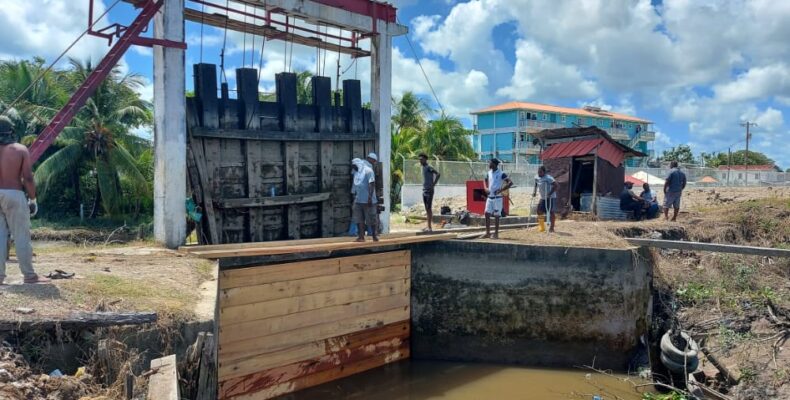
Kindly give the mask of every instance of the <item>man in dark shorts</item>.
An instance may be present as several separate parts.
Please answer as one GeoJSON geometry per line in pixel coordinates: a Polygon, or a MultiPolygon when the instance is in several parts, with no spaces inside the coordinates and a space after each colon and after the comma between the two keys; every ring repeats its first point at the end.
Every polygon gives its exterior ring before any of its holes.
{"type": "Polygon", "coordinates": [[[664,209],[665,220],[669,220],[669,208],[672,207],[674,209],[672,221],[676,221],[679,211],[682,192],[685,189],[687,181],[686,176],[680,169],[677,161],[672,161],[670,165],[671,171],[665,182],[664,187],[665,200],[664,209]]]}
{"type": "Polygon", "coordinates": [[[422,153],[419,156],[419,161],[422,167],[423,183],[423,199],[427,217],[427,227],[426,231],[432,231],[432,205],[434,194],[434,188],[440,178],[441,174],[426,162],[428,158],[426,154],[422,153]]]}
{"type": "Polygon", "coordinates": [[[372,228],[372,237],[373,241],[378,241],[378,230],[377,226],[378,218],[376,211],[377,200],[375,196],[375,176],[374,172],[366,162],[358,158],[352,159],[352,179],[353,179],[351,192],[354,196],[352,211],[352,219],[357,224],[358,230],[357,242],[364,242],[366,229],[368,227],[372,228]]]}

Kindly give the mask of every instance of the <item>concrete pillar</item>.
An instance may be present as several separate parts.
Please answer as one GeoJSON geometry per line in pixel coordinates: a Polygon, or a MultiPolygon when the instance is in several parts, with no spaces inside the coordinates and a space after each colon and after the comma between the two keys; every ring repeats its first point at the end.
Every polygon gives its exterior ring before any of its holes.
{"type": "Polygon", "coordinates": [[[382,165],[384,205],[386,209],[381,215],[382,230],[385,234],[389,232],[391,206],[390,196],[391,184],[391,118],[392,54],[392,37],[387,34],[387,24],[379,20],[378,27],[379,34],[371,38],[371,104],[373,121],[379,133],[379,160],[382,165]]]}
{"type": "MultiPolygon", "coordinates": [[[[186,137],[185,92],[185,51],[181,49],[154,46],[154,136],[155,158],[154,195],[154,234],[156,241],[170,248],[175,248],[184,243],[186,231],[185,206],[186,190],[186,137]]],[[[183,16],[184,0],[165,0],[164,4],[154,20],[154,37],[180,42],[184,41],[184,20],[183,16]]]]}

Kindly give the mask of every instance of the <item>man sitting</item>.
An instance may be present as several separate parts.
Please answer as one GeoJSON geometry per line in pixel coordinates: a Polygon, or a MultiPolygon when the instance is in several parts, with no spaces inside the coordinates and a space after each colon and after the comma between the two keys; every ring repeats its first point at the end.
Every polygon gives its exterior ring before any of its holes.
{"type": "Polygon", "coordinates": [[[643,209],[646,204],[644,200],[634,194],[632,190],[633,186],[633,182],[625,182],[623,191],[621,192],[620,199],[620,209],[624,211],[633,211],[634,219],[637,221],[641,220],[643,209]]]}
{"type": "Polygon", "coordinates": [[[640,198],[644,200],[646,204],[646,214],[648,219],[652,219],[658,216],[659,210],[658,202],[657,193],[651,189],[648,183],[643,183],[643,190],[640,194],[640,198]]]}

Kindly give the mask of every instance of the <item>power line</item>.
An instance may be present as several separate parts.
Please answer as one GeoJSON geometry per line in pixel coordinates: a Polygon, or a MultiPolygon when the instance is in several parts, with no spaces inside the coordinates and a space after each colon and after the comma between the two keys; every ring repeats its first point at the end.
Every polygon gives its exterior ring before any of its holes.
{"type": "MultiPolygon", "coordinates": [[[[444,109],[430,81],[423,67],[419,57],[418,57],[411,41],[408,32],[405,37],[413,54],[432,93],[443,115],[445,114],[444,109]]],[[[400,20],[398,18],[397,22],[400,24],[400,20]]]]}

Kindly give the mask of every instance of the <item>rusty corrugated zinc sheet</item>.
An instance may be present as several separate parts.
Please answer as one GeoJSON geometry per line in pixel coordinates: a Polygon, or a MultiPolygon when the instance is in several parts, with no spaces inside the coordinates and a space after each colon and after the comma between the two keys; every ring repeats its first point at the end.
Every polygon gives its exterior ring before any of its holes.
{"type": "Polygon", "coordinates": [[[553,145],[541,154],[541,160],[572,157],[576,157],[594,154],[597,146],[598,148],[597,153],[599,157],[609,162],[615,166],[619,166],[622,162],[624,158],[624,153],[616,146],[607,140],[599,138],[559,143],[553,145]]]}

